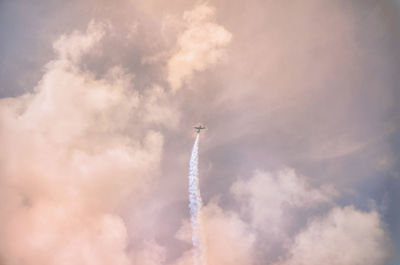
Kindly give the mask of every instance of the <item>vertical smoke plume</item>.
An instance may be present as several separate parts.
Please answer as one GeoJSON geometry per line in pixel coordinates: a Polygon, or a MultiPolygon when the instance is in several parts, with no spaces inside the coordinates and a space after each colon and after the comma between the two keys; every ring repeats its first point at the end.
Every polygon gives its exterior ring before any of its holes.
{"type": "Polygon", "coordinates": [[[192,240],[194,251],[194,265],[205,265],[204,250],[202,241],[201,226],[201,211],[202,203],[199,186],[198,169],[198,154],[199,134],[197,134],[194,145],[192,150],[190,162],[189,177],[189,200],[190,216],[190,220],[192,231],[192,240]]]}

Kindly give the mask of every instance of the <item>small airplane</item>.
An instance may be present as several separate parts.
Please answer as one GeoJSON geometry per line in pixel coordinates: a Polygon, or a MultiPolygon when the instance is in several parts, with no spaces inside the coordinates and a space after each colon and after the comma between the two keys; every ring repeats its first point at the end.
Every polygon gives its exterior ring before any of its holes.
{"type": "Polygon", "coordinates": [[[200,130],[205,129],[206,129],[206,127],[199,125],[200,126],[196,126],[193,128],[197,130],[197,133],[200,133],[200,130]]]}

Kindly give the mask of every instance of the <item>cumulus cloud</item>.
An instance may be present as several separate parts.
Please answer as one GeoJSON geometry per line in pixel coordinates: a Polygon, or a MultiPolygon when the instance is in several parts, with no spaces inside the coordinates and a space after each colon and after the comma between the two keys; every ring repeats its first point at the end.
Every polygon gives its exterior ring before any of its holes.
{"type": "MultiPolygon", "coordinates": [[[[248,265],[253,264],[253,245],[255,240],[255,236],[248,225],[235,212],[223,210],[218,204],[217,200],[213,200],[202,209],[203,235],[205,242],[207,264],[212,265],[226,264],[231,265],[235,264],[240,265],[248,265]]],[[[186,221],[177,233],[177,238],[190,243],[191,241],[191,232],[189,223],[186,221]]],[[[178,265],[189,264],[192,262],[192,257],[190,251],[189,253],[184,254],[177,263],[178,265]]]]}
{"type": "Polygon", "coordinates": [[[178,125],[179,121],[179,112],[176,106],[173,105],[166,91],[161,87],[156,85],[145,92],[143,104],[144,108],[144,114],[143,118],[144,122],[151,124],[160,124],[170,128],[174,128],[178,125]]]}
{"type": "Polygon", "coordinates": [[[296,173],[293,169],[287,168],[274,173],[257,171],[249,180],[239,180],[232,185],[231,190],[242,205],[242,211],[250,217],[250,230],[256,237],[257,242],[263,242],[259,245],[253,245],[252,256],[254,260],[266,259],[270,262],[276,259],[280,260],[274,265],[315,265],[319,264],[338,265],[356,265],[360,264],[377,265],[384,265],[392,257],[391,242],[379,213],[375,211],[365,212],[358,210],[353,206],[343,208],[336,206],[335,200],[339,194],[333,187],[324,185],[320,186],[311,185],[310,181],[305,177],[296,173]],[[328,213],[322,216],[310,214],[298,214],[308,209],[318,209],[324,213],[326,208],[330,209],[328,213]],[[300,233],[296,229],[291,232],[290,224],[298,224],[304,223],[305,227],[300,227],[300,233]],[[279,258],[276,253],[281,253],[279,258]]]}
{"type": "Polygon", "coordinates": [[[385,231],[385,227],[378,213],[374,211],[368,212],[363,212],[358,210],[353,207],[347,207],[343,208],[335,207],[326,216],[318,218],[314,218],[302,232],[297,235],[290,249],[287,260],[277,263],[280,265],[315,265],[319,264],[336,265],[357,265],[361,264],[372,265],[381,265],[386,264],[391,255],[391,245],[385,231]]]}
{"type": "Polygon", "coordinates": [[[63,202],[54,202],[50,200],[40,200],[33,198],[31,206],[19,207],[13,204],[13,209],[7,212],[8,216],[2,216],[2,239],[0,244],[2,251],[1,255],[3,264],[69,264],[73,263],[93,265],[111,263],[121,265],[130,264],[128,258],[124,253],[127,241],[126,228],[121,218],[115,215],[100,213],[96,214],[90,213],[83,209],[78,209],[63,202]]]}
{"type": "MultiPolygon", "coordinates": [[[[206,244],[207,264],[258,264],[263,259],[269,262],[278,259],[275,265],[312,265],[316,264],[341,265],[356,265],[360,264],[377,265],[385,265],[391,256],[391,244],[384,224],[376,211],[364,212],[356,209],[352,206],[342,208],[337,206],[331,207],[328,213],[322,216],[303,215],[303,218],[309,222],[294,235],[285,234],[287,219],[296,222],[301,217],[293,215],[298,209],[313,208],[319,207],[324,204],[332,206],[338,194],[331,186],[313,186],[307,178],[298,174],[292,169],[285,169],[272,173],[258,171],[248,181],[236,181],[231,189],[239,202],[245,202],[244,209],[250,211],[250,222],[246,221],[235,211],[223,209],[215,198],[202,208],[203,231],[206,244]],[[279,257],[270,250],[275,249],[283,256],[279,257]],[[284,250],[278,248],[284,246],[284,250]]],[[[176,235],[177,238],[190,244],[191,240],[191,232],[189,223],[185,221],[176,235]]],[[[175,264],[189,264],[192,260],[191,251],[187,251],[175,264]]]]}
{"type": "Polygon", "coordinates": [[[79,63],[84,55],[97,45],[105,33],[103,24],[91,22],[86,33],[76,31],[62,36],[54,45],[58,58],[48,63],[45,68],[45,73],[34,91],[14,98],[5,98],[0,100],[0,142],[3,150],[0,156],[0,202],[1,233],[0,246],[0,256],[5,264],[112,264],[129,265],[129,258],[126,253],[127,231],[123,219],[115,213],[119,205],[128,195],[145,189],[158,169],[164,140],[160,133],[149,129],[149,125],[160,121],[163,112],[160,106],[156,109],[149,107],[149,102],[157,101],[161,92],[160,88],[142,95],[133,89],[132,76],[120,67],[113,67],[100,79],[90,72],[82,70],[79,63]],[[140,126],[142,133],[132,133],[132,126],[140,126]]]}
{"type": "Polygon", "coordinates": [[[196,6],[193,10],[184,12],[183,18],[186,24],[186,28],[184,32],[178,36],[176,51],[168,60],[168,81],[173,90],[179,89],[185,81],[190,80],[195,71],[203,71],[223,58],[225,52],[225,48],[230,42],[232,38],[232,34],[223,27],[219,25],[215,22],[215,8],[205,4],[201,4],[196,6]]]}
{"type": "Polygon", "coordinates": [[[312,186],[306,178],[298,174],[293,169],[287,168],[276,172],[270,172],[256,171],[252,177],[248,180],[238,180],[231,186],[231,191],[239,201],[243,202],[244,209],[250,214],[252,221],[254,227],[279,236],[289,221],[285,216],[291,208],[309,208],[324,204],[331,203],[337,194],[336,190],[332,186],[324,185],[316,188],[312,186]]]}
{"type": "MultiPolygon", "coordinates": [[[[36,87],[26,86],[21,96],[0,99],[0,235],[0,263],[8,265],[112,264],[133,265],[192,264],[190,225],[187,221],[187,184],[184,180],[191,141],[188,130],[195,121],[203,120],[210,129],[204,138],[202,163],[211,166],[200,171],[205,205],[202,211],[204,237],[206,241],[208,264],[345,265],[384,265],[390,255],[390,245],[383,218],[375,211],[363,212],[353,207],[339,208],[336,201],[352,203],[351,194],[340,198],[338,190],[351,190],[361,204],[372,198],[379,204],[378,189],[383,190],[381,178],[393,164],[382,146],[386,136],[374,132],[387,130],[381,121],[390,116],[391,101],[397,98],[391,94],[393,65],[387,59],[390,32],[373,42],[352,22],[363,21],[361,28],[370,29],[367,35],[381,33],[394,26],[364,24],[364,17],[377,19],[378,15],[363,16],[370,8],[364,5],[359,18],[360,5],[349,13],[343,1],[310,1],[298,3],[251,1],[245,6],[239,1],[219,1],[218,24],[215,8],[207,4],[197,4],[194,9],[184,12],[189,2],[141,1],[120,1],[118,5],[99,1],[96,16],[117,25],[92,21],[86,30],[64,34],[52,44],[56,57],[42,68],[44,73],[36,87]],[[234,35],[236,39],[228,66],[220,69],[217,80],[206,75],[198,84],[193,76],[223,60],[234,35]],[[306,176],[288,168],[273,172],[268,170],[282,164],[298,166],[306,176]],[[193,90],[195,97],[180,89],[189,82],[200,89],[193,90]],[[379,160],[379,175],[371,182],[372,164],[379,160]],[[248,178],[232,179],[238,175],[244,176],[256,168],[261,168],[248,178]],[[385,84],[384,89],[375,90],[377,84],[385,84]],[[327,178],[336,188],[324,184],[327,178]],[[349,186],[357,178],[358,187],[349,186]],[[382,143],[368,144],[378,138],[382,143]],[[383,48],[385,52],[374,51],[383,48]]],[[[82,1],[71,3],[85,14],[91,13],[82,1]]],[[[70,11],[65,23],[55,28],[71,27],[70,11]]],[[[74,25],[88,22],[83,14],[74,25]]],[[[8,68],[0,66],[0,70],[9,73],[8,68]]],[[[395,201],[392,193],[386,201],[395,201]]]]}
{"type": "Polygon", "coordinates": [[[68,60],[77,63],[82,57],[82,55],[86,53],[92,49],[105,35],[106,25],[102,23],[91,21],[87,29],[86,34],[83,34],[79,31],[75,31],[70,34],[65,34],[61,36],[58,40],[53,43],[53,48],[59,56],[61,60],[62,59],[68,60]]]}
{"type": "Polygon", "coordinates": [[[166,249],[155,242],[153,241],[147,241],[141,249],[132,253],[132,258],[133,264],[150,265],[158,265],[165,264],[166,256],[166,249]]]}

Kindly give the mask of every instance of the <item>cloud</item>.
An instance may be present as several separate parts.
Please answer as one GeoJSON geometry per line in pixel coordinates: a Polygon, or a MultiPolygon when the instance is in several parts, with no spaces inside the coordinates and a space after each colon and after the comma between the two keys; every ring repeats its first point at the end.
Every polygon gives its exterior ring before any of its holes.
{"type": "Polygon", "coordinates": [[[40,10],[25,12],[24,5],[5,5],[6,21],[0,28],[7,33],[10,24],[15,29],[0,50],[6,56],[0,69],[2,94],[13,95],[21,93],[12,83],[38,83],[23,86],[24,95],[0,99],[0,235],[0,264],[13,264],[135,264],[152,265],[192,263],[190,226],[184,220],[188,217],[186,176],[189,149],[192,144],[190,127],[197,121],[204,121],[209,129],[202,141],[202,182],[204,231],[210,264],[266,264],[295,265],[297,260],[331,265],[330,250],[348,254],[353,259],[337,261],[342,265],[368,255],[373,265],[383,265],[388,254],[382,250],[389,240],[383,221],[390,223],[392,234],[396,232],[395,185],[386,185],[393,166],[388,138],[396,134],[396,122],[391,117],[396,111],[397,88],[394,77],[393,47],[400,47],[393,40],[396,17],[390,15],[390,4],[356,5],[350,10],[344,1],[318,1],[294,2],[250,1],[244,5],[239,1],[218,1],[219,10],[207,4],[197,4],[194,9],[183,12],[194,3],[182,1],[121,1],[116,5],[101,0],[93,13],[92,5],[79,0],[65,5],[40,5],[40,10]],[[87,24],[89,14],[114,24],[92,21],[86,29],[63,34],[53,45],[55,58],[43,67],[52,54],[45,48],[53,33],[87,24]],[[336,208],[337,202],[364,206],[372,199],[379,207],[382,192],[387,193],[385,218],[374,211],[362,212],[354,207],[336,208]],[[218,76],[208,70],[226,58],[228,46],[230,63],[218,69],[218,76]],[[290,168],[274,171],[270,169],[286,163],[303,172],[305,176],[290,168]],[[41,22],[21,23],[21,19],[38,17],[47,17],[41,22]],[[25,82],[22,77],[27,73],[40,78],[25,82]],[[9,11],[11,6],[22,11],[20,16],[9,11]],[[181,88],[189,83],[197,89],[189,91],[181,88]],[[193,76],[203,70],[201,81],[193,76]],[[342,237],[347,240],[341,249],[342,237]],[[230,46],[234,35],[236,45],[230,46]]]}
{"type": "MultiPolygon", "coordinates": [[[[127,197],[145,190],[158,170],[161,158],[163,138],[159,132],[150,129],[151,125],[159,123],[163,114],[162,105],[156,108],[148,106],[152,102],[158,102],[163,93],[161,88],[141,94],[132,88],[134,77],[118,66],[110,68],[105,75],[99,78],[87,70],[82,70],[80,63],[83,57],[97,45],[105,33],[102,24],[91,22],[86,33],[75,31],[71,34],[65,34],[55,42],[54,47],[58,57],[46,65],[44,74],[34,91],[14,98],[5,98],[0,100],[0,142],[2,146],[0,176],[0,212],[1,224],[0,256],[5,264],[97,264],[130,264],[126,251],[127,243],[127,229],[123,220],[115,211],[127,197]]],[[[177,119],[169,118],[169,122],[176,125],[177,119]]],[[[167,115],[174,116],[170,110],[167,115]]]]}
{"type": "Polygon", "coordinates": [[[385,231],[385,227],[378,213],[374,211],[368,212],[363,212],[351,207],[342,208],[336,207],[329,212],[326,216],[318,218],[314,218],[304,230],[296,236],[293,244],[290,249],[289,254],[286,260],[278,263],[280,265],[315,265],[319,264],[336,265],[356,265],[360,264],[373,265],[379,265],[386,264],[391,256],[391,245],[385,231]]]}
{"type": "MultiPolygon", "coordinates": [[[[296,173],[293,169],[286,168],[274,173],[258,171],[247,181],[239,180],[232,185],[231,192],[235,195],[238,202],[244,204],[242,210],[249,211],[250,219],[246,218],[234,211],[222,209],[217,199],[212,199],[202,210],[202,216],[204,236],[206,243],[208,264],[253,264],[262,260],[277,265],[312,265],[316,264],[341,265],[355,265],[359,264],[378,265],[385,264],[392,256],[391,242],[381,217],[376,211],[364,212],[357,209],[353,206],[344,207],[334,206],[338,192],[330,186],[313,186],[307,178],[296,173]],[[321,208],[322,205],[329,206],[328,213],[299,215],[299,209],[321,208]],[[291,222],[302,223],[301,218],[307,221],[295,234],[289,234],[287,224],[291,222]],[[271,253],[272,249],[278,253],[271,253]]],[[[190,224],[186,220],[176,234],[178,239],[190,244],[191,240],[190,224]]],[[[190,251],[183,254],[175,264],[189,264],[192,258],[190,251]]]]}
{"type": "Polygon", "coordinates": [[[215,23],[215,9],[206,4],[202,4],[196,6],[193,10],[184,12],[183,18],[186,24],[186,28],[184,32],[178,36],[176,51],[168,60],[168,81],[173,90],[177,90],[187,81],[191,79],[195,71],[202,71],[215,64],[222,59],[225,54],[225,48],[230,42],[232,38],[232,34],[223,27],[215,23]]]}
{"type": "Polygon", "coordinates": [[[251,218],[253,226],[263,231],[267,231],[273,235],[281,237],[285,227],[289,221],[287,215],[291,209],[300,208],[309,208],[332,203],[338,192],[333,187],[326,185],[314,188],[306,178],[296,173],[294,169],[286,168],[276,172],[270,172],[256,171],[252,177],[248,180],[237,180],[231,187],[231,191],[239,202],[243,203],[242,207],[247,211],[251,218]]]}
{"type": "Polygon", "coordinates": [[[157,244],[156,242],[152,241],[149,241],[145,242],[144,247],[138,251],[132,252],[132,258],[133,264],[150,265],[158,265],[165,264],[166,256],[166,249],[157,244]]]}
{"type": "Polygon", "coordinates": [[[178,125],[180,116],[176,106],[174,106],[167,93],[162,87],[156,85],[145,92],[143,106],[144,104],[144,114],[143,118],[144,122],[151,124],[160,124],[165,126],[169,128],[174,128],[178,125]]]}
{"type": "Polygon", "coordinates": [[[22,209],[14,208],[8,212],[9,216],[2,216],[2,239],[0,244],[2,251],[2,257],[4,264],[14,264],[18,263],[27,264],[55,264],[64,265],[74,263],[91,265],[111,263],[121,265],[130,264],[128,258],[124,253],[127,241],[126,228],[121,218],[112,214],[95,214],[75,209],[64,202],[53,202],[49,200],[39,200],[35,198],[32,202],[32,206],[22,209]]]}
{"type": "Polygon", "coordinates": [[[58,55],[60,59],[68,60],[72,62],[77,63],[82,57],[82,55],[90,51],[104,37],[106,28],[106,24],[96,22],[92,20],[89,25],[87,29],[86,34],[76,31],[70,34],[65,34],[61,36],[58,40],[53,43],[53,48],[58,55]]]}
{"type": "MultiPolygon", "coordinates": [[[[250,228],[235,212],[223,210],[218,204],[217,200],[213,200],[202,209],[203,236],[205,244],[207,264],[212,265],[224,264],[231,265],[235,264],[240,265],[248,265],[253,264],[253,245],[255,240],[255,236],[250,229],[250,228]]],[[[191,231],[189,223],[186,221],[177,233],[177,238],[186,242],[191,243],[191,231]]],[[[190,252],[187,252],[178,260],[177,265],[184,264],[188,264],[192,262],[192,257],[190,252]]]]}

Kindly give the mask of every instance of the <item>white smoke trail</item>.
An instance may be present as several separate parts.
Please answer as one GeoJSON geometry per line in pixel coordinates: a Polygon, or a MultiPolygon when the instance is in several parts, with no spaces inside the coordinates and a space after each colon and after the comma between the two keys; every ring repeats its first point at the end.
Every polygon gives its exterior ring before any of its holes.
{"type": "Polygon", "coordinates": [[[190,161],[189,178],[189,199],[190,217],[190,221],[192,229],[192,242],[194,250],[194,265],[205,265],[204,250],[202,239],[201,226],[201,212],[202,202],[200,193],[198,173],[198,153],[199,137],[198,133],[193,147],[190,161]]]}

